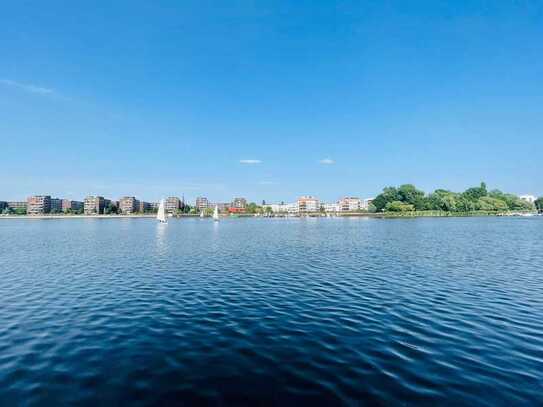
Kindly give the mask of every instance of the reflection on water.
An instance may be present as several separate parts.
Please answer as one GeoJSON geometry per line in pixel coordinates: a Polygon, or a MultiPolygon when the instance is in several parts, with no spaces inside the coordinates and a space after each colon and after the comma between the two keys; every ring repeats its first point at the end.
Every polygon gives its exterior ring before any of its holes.
{"type": "Polygon", "coordinates": [[[165,252],[166,250],[166,235],[168,227],[168,223],[166,223],[156,222],[156,242],[157,250],[161,253],[165,252]]]}
{"type": "Polygon", "coordinates": [[[246,404],[355,404],[360,401],[379,405],[415,404],[512,405],[541,404],[543,360],[543,252],[543,219],[492,218],[383,220],[349,219],[285,219],[170,220],[167,226],[150,219],[0,221],[0,405],[118,404],[135,400],[142,404],[246,404]]]}

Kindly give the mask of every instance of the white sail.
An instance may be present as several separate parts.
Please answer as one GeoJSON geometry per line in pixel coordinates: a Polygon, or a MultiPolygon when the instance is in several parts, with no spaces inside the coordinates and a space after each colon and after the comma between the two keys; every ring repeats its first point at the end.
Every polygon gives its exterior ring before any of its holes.
{"type": "Polygon", "coordinates": [[[166,223],[167,222],[165,212],[164,204],[164,200],[161,200],[159,206],[157,216],[157,220],[162,223],[166,223]]]}
{"type": "Polygon", "coordinates": [[[213,218],[215,221],[219,221],[219,215],[218,206],[215,206],[215,208],[213,214],[213,218]]]}
{"type": "Polygon", "coordinates": [[[204,216],[204,211],[201,211],[200,214],[200,218],[204,218],[205,214],[204,216]]]}

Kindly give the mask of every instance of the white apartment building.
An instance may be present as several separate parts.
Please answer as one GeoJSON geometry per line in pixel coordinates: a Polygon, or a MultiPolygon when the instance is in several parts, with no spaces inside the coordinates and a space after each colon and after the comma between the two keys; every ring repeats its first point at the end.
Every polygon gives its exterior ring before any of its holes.
{"type": "Polygon", "coordinates": [[[274,213],[297,213],[298,211],[298,203],[290,203],[288,204],[273,204],[267,205],[265,206],[269,206],[274,213]]]}
{"type": "Polygon", "coordinates": [[[340,210],[340,206],[336,203],[321,203],[321,208],[327,213],[332,213],[339,212],[340,210]]]}
{"type": "Polygon", "coordinates": [[[297,202],[298,206],[298,212],[318,212],[320,209],[320,203],[318,199],[314,197],[310,196],[303,196],[299,198],[297,202]]]}
{"type": "Polygon", "coordinates": [[[354,197],[344,197],[338,201],[338,205],[341,211],[347,212],[351,212],[360,210],[362,205],[361,202],[360,198],[354,197]]]}

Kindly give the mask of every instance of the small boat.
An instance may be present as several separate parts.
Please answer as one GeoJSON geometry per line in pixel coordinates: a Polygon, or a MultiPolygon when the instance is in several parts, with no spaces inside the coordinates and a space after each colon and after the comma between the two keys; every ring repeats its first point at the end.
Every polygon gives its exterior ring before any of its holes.
{"type": "Polygon", "coordinates": [[[164,201],[163,198],[160,202],[157,214],[157,220],[161,223],[167,223],[166,215],[165,212],[164,201]]]}
{"type": "Polygon", "coordinates": [[[205,214],[204,216],[204,211],[201,211],[200,214],[200,218],[204,218],[205,214]]]}
{"type": "Polygon", "coordinates": [[[215,221],[219,221],[219,213],[218,206],[215,206],[215,208],[213,214],[213,220],[215,221]]]}

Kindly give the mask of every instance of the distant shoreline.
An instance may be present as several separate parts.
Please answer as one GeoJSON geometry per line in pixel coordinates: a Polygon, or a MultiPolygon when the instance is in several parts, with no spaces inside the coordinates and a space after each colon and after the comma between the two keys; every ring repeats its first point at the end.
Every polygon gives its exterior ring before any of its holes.
{"type": "MultiPolygon", "coordinates": [[[[415,211],[396,213],[392,212],[376,213],[358,213],[354,212],[334,214],[330,216],[324,215],[320,213],[289,215],[285,214],[278,214],[270,216],[258,216],[264,218],[303,218],[307,217],[316,218],[324,218],[331,217],[335,218],[350,217],[362,217],[384,219],[413,218],[436,217],[509,217],[530,215],[537,216],[537,212],[495,212],[497,213],[479,211],[471,212],[415,211]]],[[[157,214],[143,214],[123,215],[114,214],[110,215],[0,215],[0,220],[5,219],[47,220],[62,219],[126,219],[149,218],[155,218],[157,214]]],[[[224,218],[244,218],[255,217],[255,214],[239,214],[235,216],[221,215],[224,218]]],[[[199,214],[183,214],[174,216],[171,219],[180,218],[200,218],[199,214]]],[[[206,216],[206,219],[211,217],[206,216]]]]}

